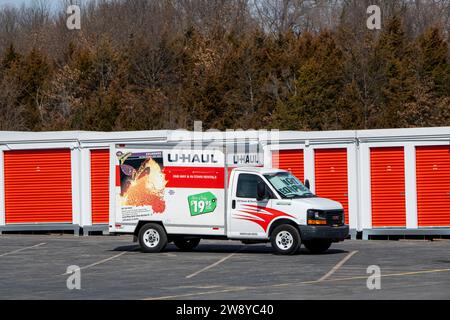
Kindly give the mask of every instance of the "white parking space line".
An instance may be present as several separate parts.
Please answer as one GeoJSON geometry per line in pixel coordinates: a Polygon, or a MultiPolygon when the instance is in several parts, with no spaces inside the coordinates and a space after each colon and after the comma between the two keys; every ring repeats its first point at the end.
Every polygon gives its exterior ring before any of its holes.
{"type": "Polygon", "coordinates": [[[239,252],[245,248],[245,246],[241,248],[233,253],[228,255],[216,262],[197,271],[185,277],[186,278],[188,279],[193,277],[199,274],[216,266],[220,264],[229,259],[239,252]]]}
{"type": "Polygon", "coordinates": [[[0,257],[1,257],[13,254],[24,251],[30,249],[42,246],[46,244],[47,243],[41,243],[31,246],[22,248],[12,251],[1,254],[0,253],[0,257]]]}
{"type": "Polygon", "coordinates": [[[224,293],[241,291],[251,289],[250,287],[238,287],[234,288],[226,289],[221,290],[207,291],[202,292],[190,293],[185,294],[168,296],[156,297],[151,297],[145,298],[142,300],[161,300],[180,299],[193,296],[195,296],[206,295],[218,293],[224,293]]]}
{"type": "Polygon", "coordinates": [[[164,256],[171,257],[175,257],[178,255],[171,253],[163,253],[164,256]]]}
{"type": "Polygon", "coordinates": [[[327,279],[333,274],[343,265],[355,254],[359,251],[356,250],[351,252],[340,261],[327,273],[319,279],[316,281],[320,282],[323,281],[327,279]]]}
{"type": "MultiPolygon", "coordinates": [[[[290,287],[302,285],[312,285],[321,283],[322,281],[317,280],[310,281],[293,281],[286,283],[270,285],[252,286],[231,288],[227,289],[198,292],[189,293],[177,295],[168,296],[152,297],[145,298],[142,300],[158,300],[181,299],[187,297],[205,295],[219,293],[224,293],[236,291],[259,290],[270,288],[285,287],[290,287]]],[[[445,269],[441,269],[423,270],[408,272],[404,272],[381,275],[379,277],[396,277],[413,276],[433,273],[437,273],[450,272],[450,268],[445,269]]],[[[367,279],[369,275],[364,275],[360,276],[355,276],[343,278],[327,279],[322,282],[326,283],[331,283],[336,282],[358,280],[363,279],[367,279]]]]}
{"type": "MultiPolygon", "coordinates": [[[[126,251],[121,253],[120,253],[111,257],[107,258],[104,259],[93,263],[86,266],[80,267],[80,270],[84,270],[104,263],[119,257],[127,253],[126,251]]],[[[68,275],[69,273],[65,272],[67,273],[60,274],[63,275],[68,275]]]]}

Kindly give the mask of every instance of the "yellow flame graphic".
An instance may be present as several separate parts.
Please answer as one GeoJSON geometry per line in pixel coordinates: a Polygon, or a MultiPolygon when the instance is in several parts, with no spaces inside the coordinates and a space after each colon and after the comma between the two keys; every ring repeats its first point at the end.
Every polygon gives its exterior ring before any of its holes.
{"type": "Polygon", "coordinates": [[[165,176],[157,162],[150,158],[144,162],[132,178],[130,185],[121,198],[122,205],[129,206],[143,206],[147,205],[152,206],[153,211],[156,213],[161,213],[165,210],[164,194],[164,190],[167,183],[165,176]]]}

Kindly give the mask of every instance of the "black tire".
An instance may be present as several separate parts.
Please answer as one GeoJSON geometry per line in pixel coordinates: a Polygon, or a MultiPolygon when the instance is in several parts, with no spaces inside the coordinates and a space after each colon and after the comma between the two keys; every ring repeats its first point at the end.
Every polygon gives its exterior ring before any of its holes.
{"type": "Polygon", "coordinates": [[[328,240],[311,240],[307,241],[304,241],[303,243],[308,250],[312,253],[314,254],[318,254],[323,253],[327,251],[331,245],[332,242],[328,240]]]}
{"type": "Polygon", "coordinates": [[[289,255],[293,254],[297,252],[301,243],[301,240],[299,232],[295,227],[291,225],[285,224],[286,225],[281,225],[275,228],[275,229],[272,233],[270,238],[272,247],[275,251],[275,253],[285,255],[289,255]],[[283,241],[287,241],[284,244],[283,241]]]}
{"type": "Polygon", "coordinates": [[[164,229],[161,225],[153,223],[148,223],[143,226],[140,230],[138,235],[138,239],[140,246],[142,252],[149,253],[154,253],[161,252],[166,246],[168,242],[168,238],[166,233],[164,229]]]}
{"type": "Polygon", "coordinates": [[[187,238],[189,239],[183,238],[177,238],[179,239],[174,239],[174,243],[176,247],[183,251],[188,251],[192,250],[197,247],[200,242],[201,239],[199,238],[187,238]]]}

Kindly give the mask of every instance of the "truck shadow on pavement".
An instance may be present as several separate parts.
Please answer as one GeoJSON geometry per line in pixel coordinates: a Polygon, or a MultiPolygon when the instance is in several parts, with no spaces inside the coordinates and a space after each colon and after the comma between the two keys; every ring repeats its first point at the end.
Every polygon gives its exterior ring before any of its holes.
{"type": "MultiPolygon", "coordinates": [[[[189,251],[182,251],[172,244],[170,244],[159,254],[170,253],[184,253],[182,254],[191,253],[226,253],[231,254],[235,253],[240,254],[271,254],[275,255],[275,253],[271,247],[262,245],[227,245],[205,244],[200,244],[196,249],[189,251]]],[[[306,249],[302,247],[298,252],[293,255],[326,255],[348,253],[348,250],[334,249],[332,248],[323,253],[319,254],[312,254],[306,249]]],[[[125,246],[120,246],[113,249],[112,251],[123,252],[136,252],[141,253],[140,249],[138,245],[127,245],[125,246]]],[[[141,254],[146,254],[151,255],[150,253],[143,253],[141,254]]]]}

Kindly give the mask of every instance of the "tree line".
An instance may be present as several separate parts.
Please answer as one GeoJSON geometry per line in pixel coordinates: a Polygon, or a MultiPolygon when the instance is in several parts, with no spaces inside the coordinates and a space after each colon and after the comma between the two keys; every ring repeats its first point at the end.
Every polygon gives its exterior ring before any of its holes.
{"type": "Polygon", "coordinates": [[[302,0],[120,0],[87,1],[82,3],[81,30],[68,30],[65,25],[67,16],[63,9],[71,1],[64,2],[60,10],[51,9],[46,1],[40,0],[29,6],[0,8],[0,130],[40,131],[45,130],[138,130],[192,128],[194,121],[203,121],[203,127],[221,129],[277,128],[283,130],[324,130],[439,126],[450,126],[450,65],[449,32],[450,2],[431,0],[412,1],[302,0]],[[366,26],[366,8],[373,2],[382,8],[382,29],[370,31],[366,26]]]}

